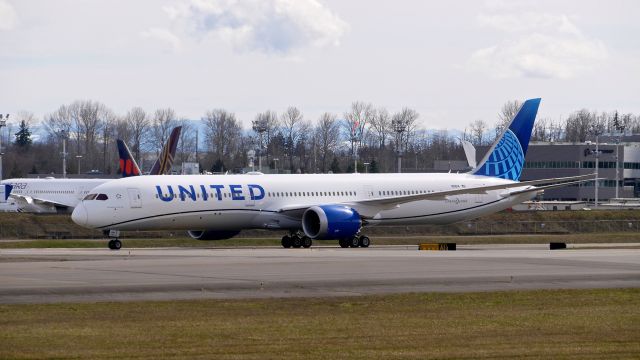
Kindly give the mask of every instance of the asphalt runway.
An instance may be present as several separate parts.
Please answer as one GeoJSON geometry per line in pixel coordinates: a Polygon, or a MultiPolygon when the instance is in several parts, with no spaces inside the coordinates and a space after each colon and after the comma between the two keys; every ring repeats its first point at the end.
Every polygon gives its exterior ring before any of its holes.
{"type": "Polygon", "coordinates": [[[547,245],[476,245],[459,247],[458,251],[418,251],[416,246],[373,247],[366,249],[343,249],[335,247],[323,247],[306,249],[257,248],[211,249],[125,249],[118,251],[102,249],[0,249],[0,303],[30,303],[231,298],[345,296],[410,292],[454,292],[535,289],[558,289],[640,287],[640,248],[588,248],[549,251],[547,245]]]}

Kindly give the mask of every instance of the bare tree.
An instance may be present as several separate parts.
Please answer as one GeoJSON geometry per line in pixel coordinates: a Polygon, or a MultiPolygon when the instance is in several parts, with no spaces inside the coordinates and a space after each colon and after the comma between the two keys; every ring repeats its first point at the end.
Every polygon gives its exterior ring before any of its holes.
{"type": "Polygon", "coordinates": [[[96,160],[97,148],[97,141],[103,121],[110,111],[104,104],[95,101],[87,100],[79,100],[69,105],[69,113],[75,128],[76,148],[76,155],[82,155],[85,164],[89,167],[95,167],[99,164],[96,160]]]}
{"type": "Polygon", "coordinates": [[[192,122],[186,119],[182,119],[178,121],[177,126],[182,126],[182,128],[177,148],[177,159],[182,163],[190,161],[195,152],[196,148],[196,131],[195,127],[192,122]]]}
{"type": "Polygon", "coordinates": [[[294,171],[293,157],[298,138],[300,135],[300,129],[303,116],[301,112],[297,107],[291,106],[282,115],[282,128],[286,143],[286,152],[289,159],[289,166],[291,171],[294,171]]]}
{"type": "Polygon", "coordinates": [[[73,125],[73,120],[72,120],[69,107],[65,105],[61,105],[56,111],[46,116],[45,117],[45,126],[49,135],[50,139],[56,139],[60,137],[62,132],[71,133],[73,125]]]}
{"type": "Polygon", "coordinates": [[[150,124],[147,114],[141,107],[135,107],[128,111],[125,117],[125,121],[129,124],[131,131],[132,150],[136,159],[138,160],[140,166],[143,166],[141,159],[141,150],[147,137],[147,135],[150,124]]]}
{"type": "MultiPolygon", "coordinates": [[[[264,125],[265,129],[262,140],[263,142],[262,146],[266,147],[266,159],[267,165],[269,162],[269,158],[271,154],[269,150],[272,140],[276,135],[278,131],[278,117],[275,111],[268,110],[261,113],[256,114],[255,120],[261,124],[264,125]]],[[[260,148],[261,152],[265,149],[261,149],[260,148]]]]}
{"type": "Polygon", "coordinates": [[[362,144],[364,132],[368,125],[374,117],[375,111],[372,104],[358,101],[352,103],[350,111],[344,113],[345,121],[345,129],[354,143],[352,146],[352,152],[355,145],[361,146],[362,144]]]}
{"type": "Polygon", "coordinates": [[[176,116],[174,110],[170,108],[166,108],[164,109],[159,109],[155,111],[152,122],[151,133],[152,144],[151,148],[155,150],[158,156],[163,146],[163,145],[167,140],[172,130],[176,125],[176,116]]]}
{"type": "Polygon", "coordinates": [[[118,119],[114,113],[110,111],[106,111],[103,116],[101,127],[102,133],[103,161],[102,169],[106,173],[111,173],[113,168],[112,166],[114,158],[114,153],[108,145],[113,144],[113,138],[115,131],[115,127],[118,119]]]}
{"type": "Polygon", "coordinates": [[[399,112],[393,115],[392,122],[403,126],[404,131],[398,133],[396,141],[396,148],[404,147],[405,151],[408,147],[409,143],[415,132],[417,125],[417,120],[419,116],[416,110],[405,107],[399,112]]]}
{"type": "Polygon", "coordinates": [[[498,115],[498,126],[503,129],[508,125],[518,112],[522,105],[522,102],[518,100],[511,101],[507,101],[503,106],[500,111],[498,115]]]}
{"type": "Polygon", "coordinates": [[[478,146],[479,145],[483,145],[483,137],[487,127],[486,123],[483,120],[479,119],[470,124],[469,127],[474,144],[474,145],[478,146]]]}
{"type": "Polygon", "coordinates": [[[566,141],[578,142],[582,142],[586,141],[592,127],[593,120],[592,115],[587,109],[582,109],[572,114],[567,118],[565,126],[566,141]]]}
{"type": "Polygon", "coordinates": [[[391,126],[391,118],[387,110],[381,107],[376,110],[372,118],[370,123],[378,143],[378,149],[385,149],[387,139],[389,135],[392,131],[391,126]]]}
{"type": "Polygon", "coordinates": [[[534,124],[531,139],[533,141],[550,141],[550,136],[548,127],[548,123],[549,123],[548,119],[538,119],[534,124]]]}
{"type": "Polygon", "coordinates": [[[318,143],[320,154],[322,161],[321,169],[323,173],[327,171],[328,163],[329,158],[338,145],[340,140],[340,130],[338,122],[336,120],[336,115],[328,113],[323,113],[320,118],[315,132],[318,143]]]}
{"type": "MultiPolygon", "coordinates": [[[[222,109],[216,109],[208,111],[202,121],[206,127],[207,142],[214,157],[215,164],[221,165],[218,171],[223,171],[224,163],[231,160],[233,151],[238,148],[241,142],[241,128],[236,119],[234,114],[222,109]]],[[[226,167],[228,169],[230,165],[226,167]]]]}

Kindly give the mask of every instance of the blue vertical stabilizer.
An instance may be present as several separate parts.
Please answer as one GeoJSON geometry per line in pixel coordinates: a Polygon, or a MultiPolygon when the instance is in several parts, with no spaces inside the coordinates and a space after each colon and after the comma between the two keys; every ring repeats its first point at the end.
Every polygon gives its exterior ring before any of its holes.
{"type": "Polygon", "coordinates": [[[518,181],[522,171],[527,150],[533,127],[541,99],[538,98],[525,101],[518,112],[512,120],[507,129],[505,129],[499,139],[494,143],[476,169],[472,170],[472,174],[496,177],[518,181]]]}

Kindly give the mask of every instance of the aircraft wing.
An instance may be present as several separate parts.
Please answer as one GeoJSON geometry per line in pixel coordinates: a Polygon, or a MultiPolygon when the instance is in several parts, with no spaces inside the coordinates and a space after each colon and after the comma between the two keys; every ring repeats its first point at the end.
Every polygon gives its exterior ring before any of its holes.
{"type": "MultiPolygon", "coordinates": [[[[388,204],[398,205],[409,202],[421,200],[444,200],[448,196],[468,194],[484,194],[489,191],[513,188],[518,188],[543,184],[555,184],[558,186],[562,186],[568,183],[590,181],[595,178],[595,174],[590,174],[578,176],[542,179],[494,185],[475,187],[468,187],[451,190],[440,191],[423,194],[409,195],[361,200],[353,203],[372,205],[390,205],[388,204]]],[[[526,191],[532,191],[540,188],[536,187],[531,188],[526,191]]],[[[506,192],[505,197],[514,193],[506,192]]]]}
{"type": "MultiPolygon", "coordinates": [[[[339,203],[357,208],[376,208],[376,211],[393,208],[405,203],[422,200],[443,200],[450,196],[468,194],[484,194],[489,191],[516,188],[521,188],[526,187],[526,189],[510,192],[508,191],[504,193],[503,197],[531,192],[542,191],[546,189],[595,180],[595,174],[589,174],[579,176],[543,179],[476,187],[468,187],[422,194],[408,195],[369,199],[339,203]],[[536,187],[539,183],[546,185],[536,187]]],[[[313,205],[291,205],[279,209],[278,212],[294,217],[302,216],[305,210],[313,205]]]]}
{"type": "Polygon", "coordinates": [[[60,208],[67,208],[70,206],[67,204],[65,204],[48,200],[36,198],[29,196],[20,195],[14,194],[10,194],[10,197],[16,202],[19,207],[31,206],[35,206],[44,207],[51,209],[60,208]]]}

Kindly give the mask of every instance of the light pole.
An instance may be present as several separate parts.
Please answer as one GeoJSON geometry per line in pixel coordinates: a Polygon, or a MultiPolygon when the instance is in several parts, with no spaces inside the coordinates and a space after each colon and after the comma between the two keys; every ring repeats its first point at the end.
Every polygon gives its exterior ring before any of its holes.
{"type": "Polygon", "coordinates": [[[365,167],[365,173],[368,173],[368,167],[370,164],[369,162],[365,162],[363,163],[365,167]]]}
{"type": "Polygon", "coordinates": [[[596,148],[595,153],[596,163],[595,172],[596,176],[595,183],[595,206],[594,206],[597,210],[598,206],[598,195],[599,186],[598,188],[599,182],[598,178],[599,176],[599,139],[597,134],[596,137],[596,148]]]}
{"type": "Polygon", "coordinates": [[[2,160],[3,155],[1,143],[2,137],[2,128],[6,126],[6,122],[9,118],[9,114],[6,114],[6,116],[4,119],[2,114],[0,114],[0,180],[4,179],[3,178],[3,174],[2,169],[3,169],[2,160]]]}
{"type": "Polygon", "coordinates": [[[619,195],[619,148],[620,137],[616,143],[616,157],[615,155],[616,163],[616,179],[615,194],[615,198],[618,199],[619,195]]]}
{"type": "Polygon", "coordinates": [[[79,176],[81,174],[80,167],[80,160],[82,157],[82,155],[78,155],[74,156],[76,157],[78,165],[77,166],[77,172],[79,176]]]}
{"type": "Polygon", "coordinates": [[[393,129],[396,134],[397,160],[397,172],[401,174],[402,147],[402,135],[406,130],[407,125],[402,119],[398,118],[394,118],[392,121],[392,125],[393,129]]]}
{"type": "Polygon", "coordinates": [[[259,134],[259,151],[258,155],[259,165],[258,167],[260,172],[262,171],[261,161],[263,149],[263,134],[268,130],[267,121],[264,119],[259,119],[261,118],[254,120],[252,123],[253,130],[259,134]]]}
{"type": "Polygon", "coordinates": [[[63,130],[60,131],[60,135],[62,139],[63,143],[63,149],[62,153],[63,159],[63,174],[63,178],[66,178],[66,155],[67,157],[66,149],[66,145],[67,135],[68,137],[67,131],[63,129],[63,130]]]}
{"type": "Polygon", "coordinates": [[[278,172],[277,163],[279,160],[279,158],[273,158],[276,175],[278,172]]]}

